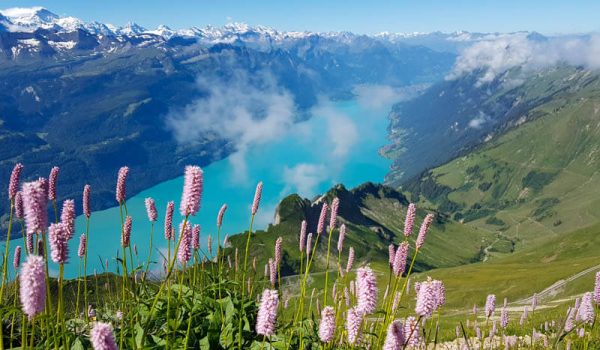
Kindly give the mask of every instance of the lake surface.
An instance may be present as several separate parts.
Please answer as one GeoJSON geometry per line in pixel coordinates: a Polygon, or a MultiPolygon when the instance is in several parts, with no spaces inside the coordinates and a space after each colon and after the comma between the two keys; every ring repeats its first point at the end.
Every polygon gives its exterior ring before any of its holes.
{"type": "MultiPolygon", "coordinates": [[[[314,110],[312,119],[300,123],[280,138],[268,142],[250,146],[245,152],[211,164],[204,168],[204,190],[200,212],[190,220],[201,225],[201,244],[205,247],[208,234],[216,241],[216,216],[223,202],[228,204],[221,235],[238,233],[248,228],[250,217],[250,209],[257,181],[264,181],[264,190],[255,228],[265,228],[272,220],[276,206],[281,199],[292,193],[299,193],[305,197],[310,198],[331,188],[333,184],[342,183],[349,189],[367,181],[382,182],[389,168],[389,161],[379,155],[378,149],[386,143],[388,121],[387,116],[391,108],[390,104],[376,108],[364,106],[355,101],[333,102],[314,110]]],[[[131,243],[137,245],[140,262],[145,262],[148,256],[151,225],[145,212],[144,199],[149,196],[155,199],[159,215],[153,233],[154,245],[152,259],[158,262],[160,256],[157,250],[166,251],[167,246],[164,237],[163,221],[167,201],[174,200],[176,205],[174,224],[177,228],[181,219],[178,210],[182,190],[183,176],[157,185],[127,199],[128,213],[133,220],[131,243]]],[[[92,212],[89,235],[88,274],[105,271],[105,261],[109,261],[109,270],[115,272],[117,267],[116,257],[120,252],[120,222],[119,207],[92,212]]],[[[78,277],[78,267],[77,248],[80,234],[85,231],[85,217],[79,216],[76,223],[76,234],[70,243],[70,263],[64,267],[67,278],[78,277]]],[[[128,183],[145,174],[129,173],[128,183]]],[[[20,239],[13,242],[9,259],[11,263],[15,244],[23,244],[20,239]]],[[[76,210],[81,213],[81,198],[76,198],[76,210]]],[[[51,275],[56,275],[59,268],[51,263],[51,275]]]]}

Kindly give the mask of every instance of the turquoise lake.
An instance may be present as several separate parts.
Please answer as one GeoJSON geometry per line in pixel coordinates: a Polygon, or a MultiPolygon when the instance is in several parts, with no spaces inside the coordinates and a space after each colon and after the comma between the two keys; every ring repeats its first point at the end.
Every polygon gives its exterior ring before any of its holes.
{"type": "MultiPolygon", "coordinates": [[[[392,105],[375,108],[364,106],[353,100],[333,103],[314,111],[312,118],[299,124],[279,139],[248,147],[245,156],[245,167],[243,171],[229,158],[204,166],[204,189],[200,212],[190,220],[201,225],[201,245],[206,248],[206,240],[209,234],[216,240],[216,216],[222,204],[226,202],[228,206],[223,225],[221,239],[226,234],[235,234],[247,229],[250,218],[250,208],[257,181],[264,181],[264,190],[255,228],[265,228],[272,220],[277,203],[285,196],[295,192],[310,198],[329,189],[333,184],[342,183],[349,189],[366,181],[382,182],[391,162],[379,155],[378,151],[387,141],[388,114],[392,105]]],[[[160,219],[155,223],[152,259],[158,262],[160,256],[157,250],[167,251],[163,230],[163,220],[167,201],[174,200],[176,205],[174,225],[178,226],[180,219],[178,208],[182,190],[183,176],[159,184],[127,199],[128,214],[134,219],[131,242],[137,246],[140,262],[145,262],[149,252],[148,244],[151,226],[145,211],[144,200],[148,196],[155,199],[160,219]]],[[[121,251],[119,207],[92,212],[89,235],[88,274],[105,271],[105,261],[109,261],[109,271],[117,271],[116,255],[121,251]]],[[[80,234],[85,231],[85,217],[79,215],[76,225],[76,234],[70,243],[70,263],[65,266],[66,277],[71,278],[78,276],[77,248],[80,234]]],[[[144,175],[131,172],[128,178],[129,183],[144,175]]],[[[15,244],[23,244],[20,238],[11,245],[10,259],[11,263],[15,244]]],[[[76,210],[81,213],[81,198],[76,198],[76,210]]],[[[51,264],[51,275],[56,275],[59,267],[51,264]]],[[[157,263],[155,269],[162,265],[157,263]]]]}

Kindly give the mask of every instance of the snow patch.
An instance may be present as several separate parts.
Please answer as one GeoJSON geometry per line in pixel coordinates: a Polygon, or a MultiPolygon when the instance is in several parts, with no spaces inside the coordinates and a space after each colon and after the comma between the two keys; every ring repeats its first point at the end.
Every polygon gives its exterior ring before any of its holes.
{"type": "Polygon", "coordinates": [[[26,88],[22,90],[21,94],[27,94],[25,93],[32,95],[32,96],[36,102],[40,102],[40,99],[35,90],[32,86],[27,86],[26,88]]]}
{"type": "Polygon", "coordinates": [[[48,44],[52,47],[59,50],[70,50],[74,48],[77,44],[75,41],[55,42],[57,41],[48,41],[48,44]]]}
{"type": "Polygon", "coordinates": [[[17,41],[21,44],[29,46],[38,46],[40,45],[40,41],[36,39],[20,39],[17,41]]]}

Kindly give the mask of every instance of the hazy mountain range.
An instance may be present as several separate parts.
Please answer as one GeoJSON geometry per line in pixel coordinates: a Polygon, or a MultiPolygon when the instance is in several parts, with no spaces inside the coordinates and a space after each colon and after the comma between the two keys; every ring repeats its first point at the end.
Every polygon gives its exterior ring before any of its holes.
{"type": "Polygon", "coordinates": [[[439,51],[456,53],[460,49],[475,41],[481,40],[491,34],[461,32],[449,33],[381,33],[369,36],[345,32],[291,32],[281,31],[265,26],[252,26],[242,23],[233,23],[220,27],[207,26],[173,30],[167,26],[162,25],[154,29],[148,29],[132,22],[122,27],[96,22],[85,22],[77,18],[59,16],[42,7],[0,9],[0,27],[3,58],[13,59],[26,57],[70,55],[74,52],[102,53],[111,53],[136,47],[159,47],[165,50],[174,49],[182,46],[201,45],[206,47],[221,44],[237,45],[259,50],[290,49],[301,41],[308,39],[325,41],[331,40],[331,46],[352,45],[373,45],[372,41],[376,41],[388,47],[401,46],[405,44],[413,46],[423,46],[439,51]]]}

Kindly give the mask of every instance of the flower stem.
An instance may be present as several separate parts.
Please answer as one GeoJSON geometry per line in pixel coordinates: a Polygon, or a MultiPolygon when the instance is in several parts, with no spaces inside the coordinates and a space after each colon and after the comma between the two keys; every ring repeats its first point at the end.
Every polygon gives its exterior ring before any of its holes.
{"type": "MultiPolygon", "coordinates": [[[[217,266],[218,274],[217,278],[218,284],[218,296],[219,300],[218,304],[220,309],[221,319],[224,320],[224,312],[223,307],[221,302],[220,302],[222,298],[221,289],[221,280],[222,270],[221,253],[222,255],[221,246],[221,240],[220,235],[221,231],[221,227],[219,224],[217,231],[217,256],[216,254],[217,262],[217,266]]],[[[224,322],[222,322],[221,325],[221,330],[222,330],[224,326],[224,322]]]]}
{"type": "MultiPolygon", "coordinates": [[[[142,335],[142,341],[141,348],[144,348],[147,331],[151,320],[156,310],[156,305],[165,287],[166,283],[169,279],[172,273],[173,269],[174,263],[176,259],[173,259],[173,261],[168,262],[168,266],[167,273],[164,280],[161,284],[151,305],[146,323],[144,325],[142,335]]],[[[179,244],[180,246],[183,231],[182,231],[175,247],[176,252],[179,248],[179,244]]],[[[186,215],[182,225],[182,230],[185,229],[188,219],[189,215],[186,215]]]]}
{"type": "Polygon", "coordinates": [[[62,331],[65,349],[69,349],[68,341],[65,323],[64,314],[64,303],[63,292],[64,270],[64,265],[62,262],[59,267],[58,295],[58,304],[57,308],[58,316],[58,324],[62,331]]]}
{"type": "MultiPolygon", "coordinates": [[[[86,310],[89,304],[88,303],[87,279],[87,262],[89,242],[89,232],[90,218],[86,218],[86,229],[85,233],[86,241],[86,246],[84,258],[84,264],[83,275],[84,283],[83,281],[84,287],[84,310],[86,310]]],[[[89,322],[89,318],[87,312],[84,311],[85,319],[88,324],[89,322]]]]}
{"type": "MultiPolygon", "coordinates": [[[[14,200],[11,199],[10,204],[9,224],[8,229],[7,235],[5,243],[5,253],[3,257],[2,269],[2,279],[0,289],[0,305],[2,305],[3,298],[5,285],[7,281],[7,275],[8,259],[10,243],[10,239],[12,228],[13,215],[14,207],[14,200]]],[[[3,349],[3,345],[0,341],[0,349],[3,349]]]]}
{"type": "MultiPolygon", "coordinates": [[[[8,231],[5,243],[5,253],[3,257],[3,261],[2,266],[3,270],[2,273],[2,277],[0,289],[0,305],[4,304],[3,303],[3,298],[5,285],[7,281],[7,274],[8,258],[10,242],[10,237],[12,229],[13,214],[14,208],[14,199],[11,199],[10,204],[9,224],[8,231]]],[[[0,328],[0,350],[4,350],[3,339],[3,331],[1,326],[0,328]]]]}
{"type": "Polygon", "coordinates": [[[149,265],[150,267],[152,253],[153,245],[153,238],[154,222],[152,222],[151,226],[150,237],[149,248],[148,257],[144,274],[143,279],[145,282],[146,280],[149,269],[149,265]]]}
{"type": "Polygon", "coordinates": [[[245,295],[245,280],[247,267],[247,263],[249,244],[255,215],[253,214],[251,217],[250,225],[247,237],[245,249],[244,263],[242,273],[242,279],[240,284],[241,286],[241,297],[240,302],[241,300],[242,309],[240,313],[239,325],[238,330],[238,345],[239,349],[242,349],[242,332],[243,316],[245,316],[245,308],[243,307],[245,303],[244,297],[245,295]]]}
{"type": "Polygon", "coordinates": [[[82,260],[81,258],[79,259],[78,270],[77,287],[76,306],[75,310],[76,316],[78,315],[79,311],[80,290],[81,280],[81,270],[82,260]]]}
{"type": "Polygon", "coordinates": [[[323,303],[323,307],[327,306],[328,285],[329,267],[330,254],[331,240],[333,229],[334,228],[330,228],[329,233],[327,251],[326,261],[325,280],[324,294],[323,303]]]}

